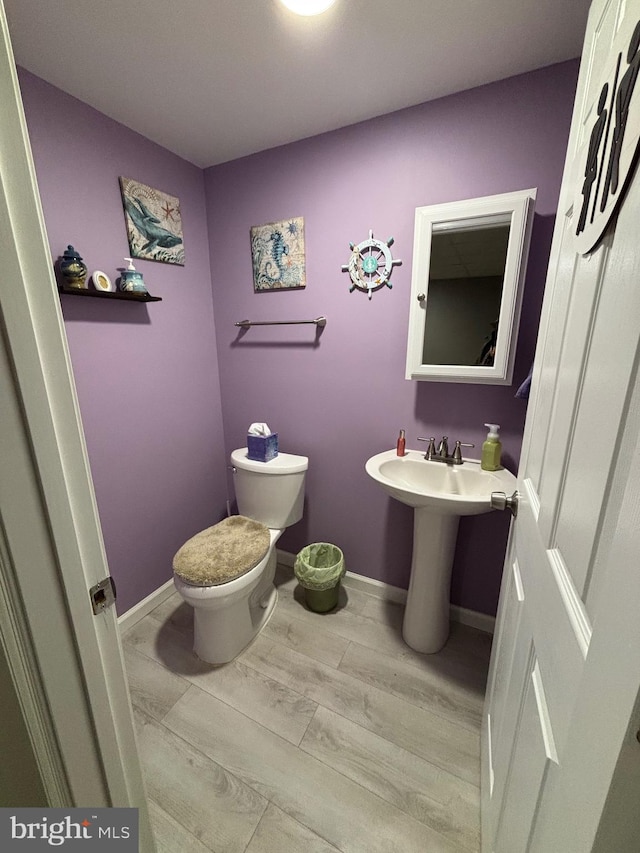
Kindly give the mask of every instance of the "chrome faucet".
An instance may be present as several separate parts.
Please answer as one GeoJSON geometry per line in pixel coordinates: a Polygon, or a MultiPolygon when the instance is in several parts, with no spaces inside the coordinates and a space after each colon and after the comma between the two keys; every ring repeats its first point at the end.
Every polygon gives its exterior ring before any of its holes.
{"type": "Polygon", "coordinates": [[[435,444],[435,437],[426,438],[418,437],[417,441],[428,441],[427,450],[424,457],[425,460],[439,462],[443,462],[447,464],[458,465],[463,464],[462,453],[461,447],[474,447],[474,444],[464,443],[459,440],[455,442],[455,446],[453,454],[449,455],[448,436],[443,436],[438,445],[437,451],[435,444]]]}

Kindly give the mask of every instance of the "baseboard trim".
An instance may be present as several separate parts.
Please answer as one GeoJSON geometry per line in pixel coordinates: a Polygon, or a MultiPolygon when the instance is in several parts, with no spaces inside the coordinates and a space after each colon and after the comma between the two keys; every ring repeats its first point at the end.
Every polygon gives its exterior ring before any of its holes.
{"type": "Polygon", "coordinates": [[[289,567],[293,568],[295,561],[296,555],[290,552],[284,551],[280,549],[276,549],[277,559],[278,563],[289,567]]]}
{"type": "Polygon", "coordinates": [[[456,605],[450,605],[450,616],[451,620],[472,627],[489,634],[493,635],[495,631],[495,617],[456,605]]]}
{"type": "MultiPolygon", "coordinates": [[[[127,631],[173,594],[175,588],[172,578],[130,609],[117,618],[121,634],[127,631]]],[[[392,585],[348,571],[342,581],[345,586],[360,590],[381,599],[402,604],[406,603],[407,591],[392,585]]],[[[493,634],[495,629],[495,617],[453,604],[450,607],[450,620],[473,627],[486,633],[493,634]]],[[[296,555],[289,552],[277,549],[277,556],[279,564],[293,568],[296,555]]]]}
{"type": "Polygon", "coordinates": [[[117,620],[121,635],[132,627],[173,594],[175,588],[172,578],[123,614],[119,616],[117,620]]]}
{"type": "Polygon", "coordinates": [[[407,590],[348,571],[342,581],[345,586],[360,590],[383,600],[405,605],[407,597],[407,590]]]}
{"type": "MultiPolygon", "coordinates": [[[[402,604],[406,603],[407,591],[398,587],[348,571],[342,582],[345,586],[360,590],[381,599],[402,604]]],[[[456,605],[450,605],[450,620],[473,627],[486,633],[493,634],[495,629],[495,617],[456,605]]],[[[288,552],[277,549],[278,563],[293,568],[296,555],[288,552]]]]}

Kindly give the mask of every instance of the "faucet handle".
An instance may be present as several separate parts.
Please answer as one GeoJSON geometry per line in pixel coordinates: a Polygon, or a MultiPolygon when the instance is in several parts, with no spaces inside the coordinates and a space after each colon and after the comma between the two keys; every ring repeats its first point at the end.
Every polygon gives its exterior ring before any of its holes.
{"type": "Polygon", "coordinates": [[[475,445],[471,443],[464,443],[460,441],[456,441],[453,457],[454,464],[463,464],[461,447],[475,447],[475,445]]]}
{"type": "Polygon", "coordinates": [[[431,460],[436,453],[435,444],[435,437],[432,436],[428,438],[418,437],[417,440],[420,441],[427,441],[429,442],[426,453],[424,458],[427,460],[431,460]]]}

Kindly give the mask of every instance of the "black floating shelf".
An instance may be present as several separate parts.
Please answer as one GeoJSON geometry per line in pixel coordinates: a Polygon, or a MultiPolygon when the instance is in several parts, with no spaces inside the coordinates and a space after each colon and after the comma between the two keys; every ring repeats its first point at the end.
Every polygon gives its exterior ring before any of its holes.
{"type": "Polygon", "coordinates": [[[146,302],[151,302],[162,301],[162,297],[155,297],[148,294],[148,293],[116,291],[101,291],[82,288],[75,288],[59,287],[59,292],[66,295],[103,298],[129,301],[146,302]]]}

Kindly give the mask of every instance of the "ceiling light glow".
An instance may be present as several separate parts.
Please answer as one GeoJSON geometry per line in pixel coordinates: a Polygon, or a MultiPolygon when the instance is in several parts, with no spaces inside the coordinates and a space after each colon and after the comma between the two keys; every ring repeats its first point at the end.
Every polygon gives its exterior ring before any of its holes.
{"type": "Polygon", "coordinates": [[[299,15],[307,16],[318,15],[325,11],[336,2],[334,0],[281,0],[282,3],[291,11],[299,15]]]}

